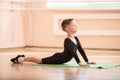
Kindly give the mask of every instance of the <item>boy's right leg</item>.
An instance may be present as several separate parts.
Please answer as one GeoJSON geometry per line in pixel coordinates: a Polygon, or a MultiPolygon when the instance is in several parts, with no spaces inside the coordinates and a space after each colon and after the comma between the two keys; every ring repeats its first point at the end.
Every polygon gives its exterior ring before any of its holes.
{"type": "Polygon", "coordinates": [[[11,62],[16,63],[25,62],[23,61],[32,62],[36,62],[34,63],[41,64],[42,62],[42,60],[40,59],[38,59],[34,57],[25,57],[25,55],[19,55],[16,57],[11,59],[11,62]]]}
{"type": "Polygon", "coordinates": [[[42,60],[40,59],[38,59],[34,57],[28,57],[24,58],[24,61],[30,62],[34,62],[38,64],[41,64],[42,62],[42,60]]]}

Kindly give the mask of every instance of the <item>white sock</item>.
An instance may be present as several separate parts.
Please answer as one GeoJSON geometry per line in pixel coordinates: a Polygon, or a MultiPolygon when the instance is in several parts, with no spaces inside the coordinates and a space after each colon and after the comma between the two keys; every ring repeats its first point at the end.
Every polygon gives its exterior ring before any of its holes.
{"type": "Polygon", "coordinates": [[[23,62],[24,61],[24,57],[19,57],[18,60],[18,62],[23,62]]]}

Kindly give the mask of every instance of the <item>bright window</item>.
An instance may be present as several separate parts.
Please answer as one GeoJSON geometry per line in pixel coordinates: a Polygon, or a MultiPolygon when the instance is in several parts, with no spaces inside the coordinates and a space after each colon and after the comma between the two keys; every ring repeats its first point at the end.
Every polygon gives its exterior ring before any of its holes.
{"type": "Polygon", "coordinates": [[[93,0],[89,1],[82,1],[76,0],[66,1],[68,0],[64,1],[59,1],[61,0],[57,1],[58,0],[54,1],[48,0],[46,6],[47,8],[60,9],[115,9],[119,10],[120,8],[120,2],[118,1],[105,1],[105,2],[101,0],[102,1],[98,0],[100,1],[95,0],[97,1],[91,1],[93,0]]]}

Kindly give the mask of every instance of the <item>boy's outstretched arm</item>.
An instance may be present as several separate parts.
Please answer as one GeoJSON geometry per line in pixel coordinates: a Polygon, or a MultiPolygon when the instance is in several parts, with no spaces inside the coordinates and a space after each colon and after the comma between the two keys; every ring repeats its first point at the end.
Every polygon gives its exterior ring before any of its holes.
{"type": "Polygon", "coordinates": [[[82,47],[80,42],[78,38],[76,37],[78,44],[78,50],[81,54],[86,63],[91,64],[95,64],[95,62],[89,62],[89,61],[85,52],[82,47]]]}

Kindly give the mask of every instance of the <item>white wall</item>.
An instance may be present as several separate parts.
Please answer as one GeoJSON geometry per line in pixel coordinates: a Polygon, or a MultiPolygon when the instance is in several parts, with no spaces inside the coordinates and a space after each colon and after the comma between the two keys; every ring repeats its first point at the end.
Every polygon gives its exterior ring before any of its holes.
{"type": "Polygon", "coordinates": [[[24,46],[24,42],[23,29],[22,20],[21,16],[21,12],[15,11],[4,11],[6,10],[2,11],[1,9],[0,14],[0,48],[4,48],[15,47],[19,47],[24,46]]]}

